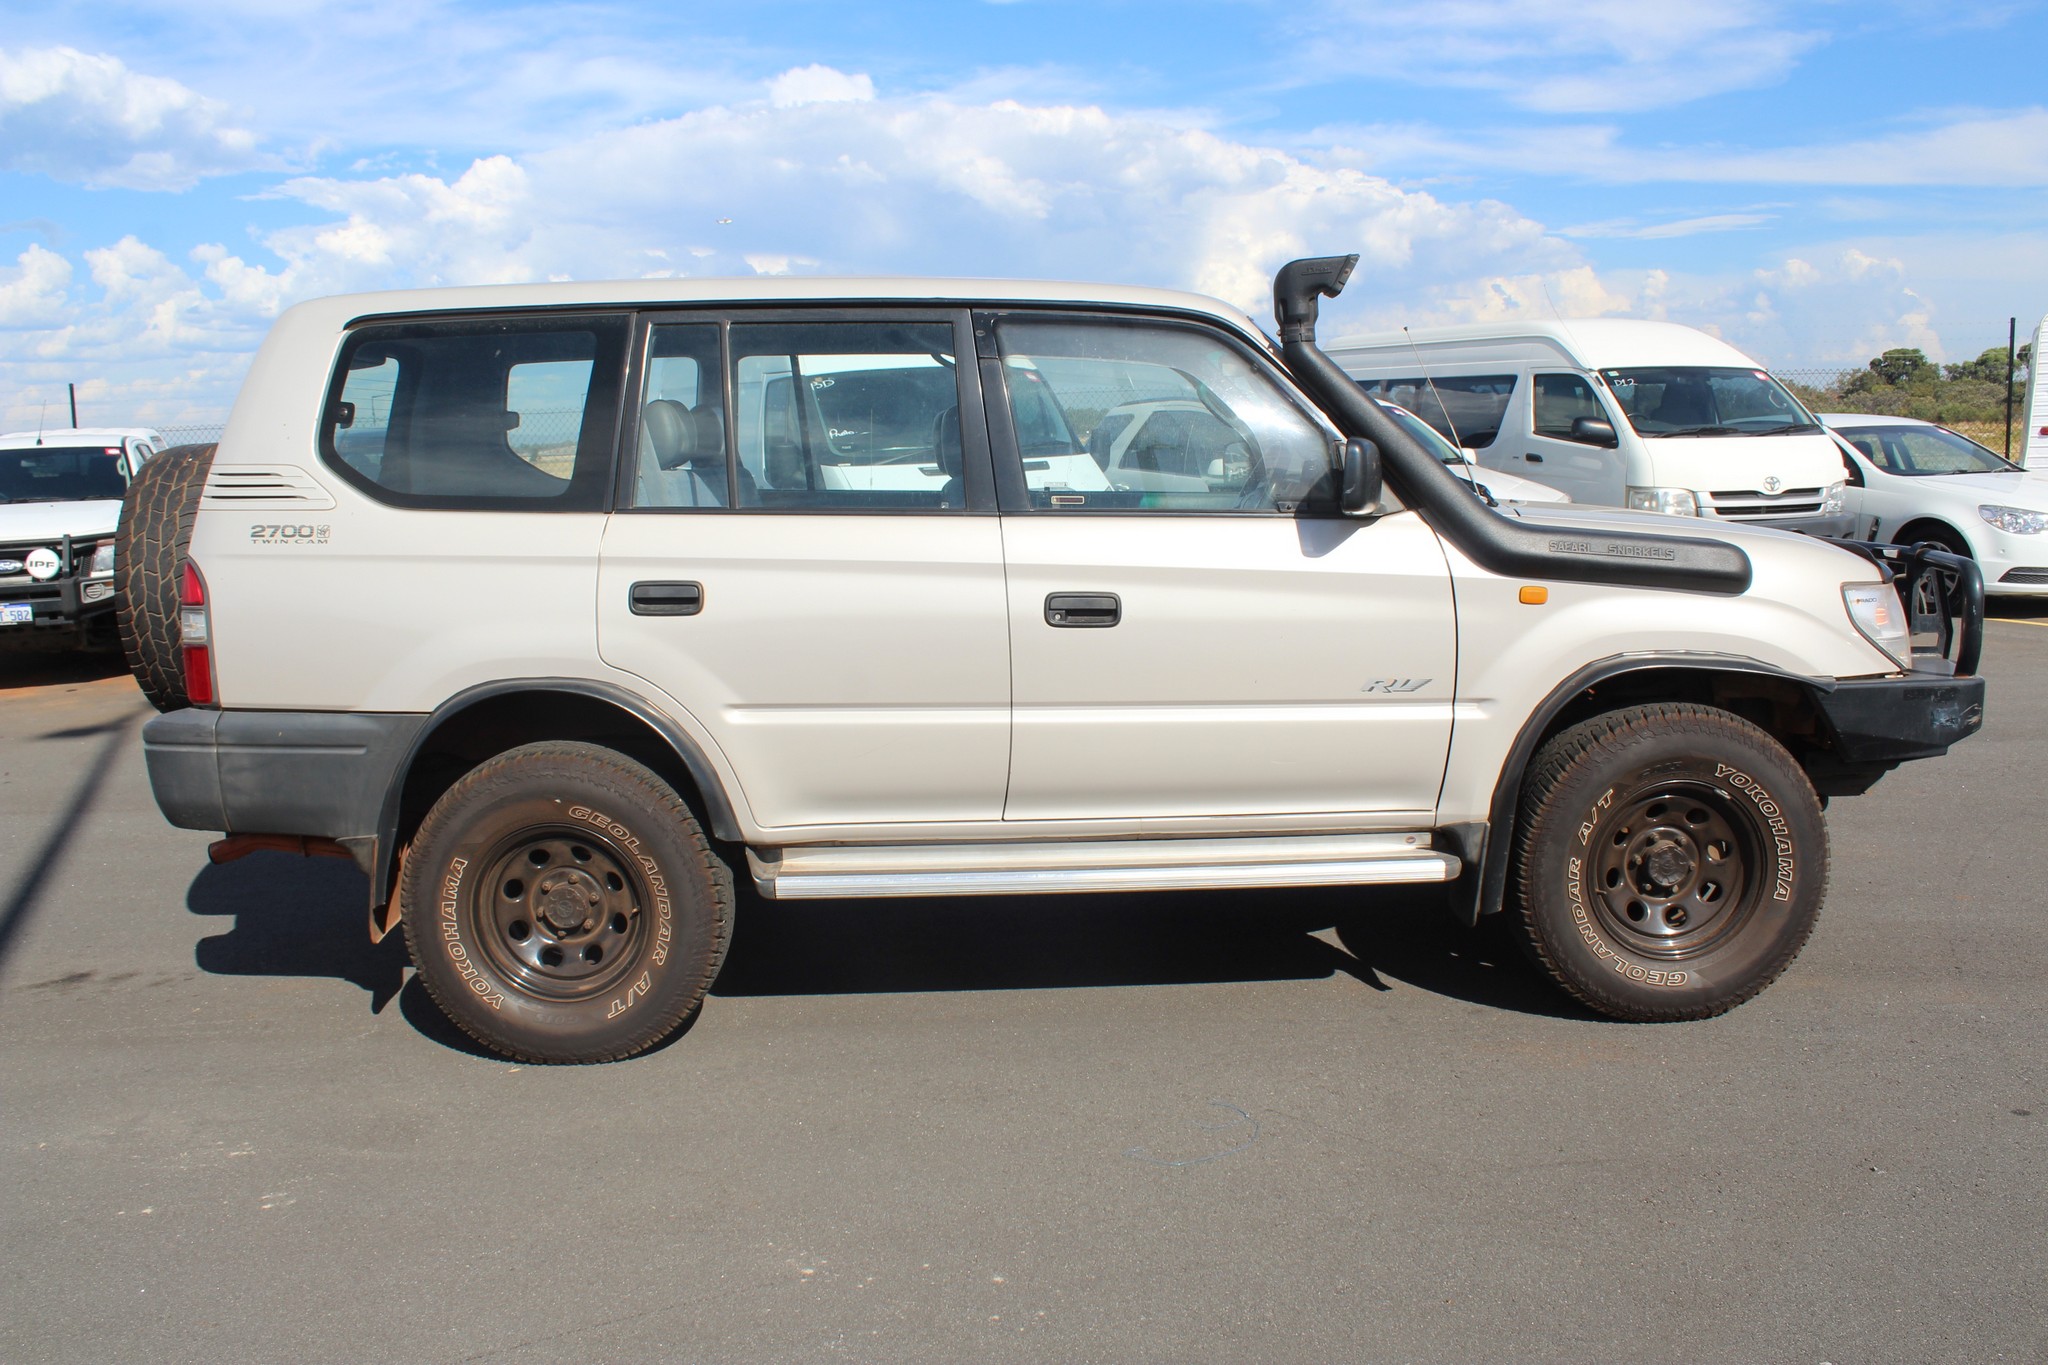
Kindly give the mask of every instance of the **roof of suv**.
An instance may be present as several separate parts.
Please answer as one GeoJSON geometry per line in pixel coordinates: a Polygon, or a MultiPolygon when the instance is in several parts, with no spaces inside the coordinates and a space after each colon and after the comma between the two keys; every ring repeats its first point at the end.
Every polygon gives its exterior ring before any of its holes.
{"type": "Polygon", "coordinates": [[[371,316],[509,308],[645,305],[684,307],[703,304],[804,304],[906,302],[975,306],[1014,303],[1060,303],[1188,312],[1214,317],[1258,338],[1265,335],[1248,315],[1220,300],[1197,293],[1132,286],[1054,281],[962,278],[773,276],[769,277],[657,279],[449,287],[334,296],[299,303],[292,311],[319,314],[336,327],[371,316]]]}
{"type": "Polygon", "coordinates": [[[113,445],[129,439],[156,443],[162,439],[152,428],[102,428],[68,428],[16,432],[0,434],[0,448],[13,449],[43,446],[113,445]]]}

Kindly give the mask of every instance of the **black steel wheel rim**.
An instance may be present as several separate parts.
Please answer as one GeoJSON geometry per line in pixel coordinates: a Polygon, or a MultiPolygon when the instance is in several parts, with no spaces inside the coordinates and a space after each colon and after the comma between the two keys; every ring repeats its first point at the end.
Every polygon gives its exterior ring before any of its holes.
{"type": "Polygon", "coordinates": [[[635,966],[645,937],[650,896],[633,859],[608,839],[586,829],[530,828],[499,842],[479,863],[486,871],[468,890],[469,919],[493,965],[509,984],[535,999],[579,1001],[609,991],[635,966]]]}
{"type": "Polygon", "coordinates": [[[1589,837],[1587,901],[1601,927],[1628,950],[1644,957],[1682,959],[1708,952],[1736,933],[1754,914],[1769,884],[1762,859],[1767,837],[1759,815],[1734,793],[1700,780],[1662,778],[1639,782],[1618,794],[1589,837]]]}

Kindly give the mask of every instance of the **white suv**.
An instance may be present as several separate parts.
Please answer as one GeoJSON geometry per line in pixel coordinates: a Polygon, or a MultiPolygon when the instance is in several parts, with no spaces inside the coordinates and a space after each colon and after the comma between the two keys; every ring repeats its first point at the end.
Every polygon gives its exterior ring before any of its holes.
{"type": "Polygon", "coordinates": [[[162,705],[145,750],[158,803],[176,825],[227,832],[216,857],[262,847],[351,855],[368,874],[374,935],[404,923],[421,979],[465,1030],[505,1054],[561,1062],[624,1057],[668,1035],[700,1003],[730,932],[735,880],[773,899],[1448,882],[1465,915],[1509,909],[1554,978],[1591,1007],[1630,1019],[1697,1019],[1762,990],[1792,960],[1813,925],[1827,879],[1822,797],[1863,790],[1898,761],[1939,754],[1981,722],[1977,630],[1959,632],[1958,658],[1915,660],[1892,582],[1901,554],[1591,508],[1492,510],[1315,349],[1319,294],[1335,294],[1350,264],[1343,258],[1294,263],[1275,281],[1283,343],[1206,297],[1133,288],[897,279],[565,283],[333,298],[300,304],[276,325],[253,365],[218,450],[182,451],[135,493],[136,571],[177,589],[133,608],[179,621],[175,650],[142,649],[137,673],[162,705]],[[1112,412],[1212,413],[1232,435],[1196,474],[1158,487],[1105,487],[1090,436],[1112,412]]]}
{"type": "Polygon", "coordinates": [[[115,632],[114,543],[117,519],[128,482],[164,443],[155,430],[139,428],[90,428],[0,434],[0,648],[21,644],[68,647],[86,644],[112,647],[115,632]]]}

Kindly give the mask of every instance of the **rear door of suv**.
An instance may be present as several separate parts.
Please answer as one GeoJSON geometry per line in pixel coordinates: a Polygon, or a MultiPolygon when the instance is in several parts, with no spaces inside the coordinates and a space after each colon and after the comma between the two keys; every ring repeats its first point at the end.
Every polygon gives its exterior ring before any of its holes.
{"type": "Polygon", "coordinates": [[[606,531],[597,592],[602,660],[646,681],[695,719],[729,761],[757,824],[771,829],[1000,819],[1008,764],[1010,684],[1002,551],[979,387],[964,309],[702,310],[643,317],[633,356],[616,511],[606,531]]]}
{"type": "Polygon", "coordinates": [[[1006,818],[1159,820],[1366,813],[1366,825],[1426,823],[1439,795],[1451,728],[1456,666],[1455,617],[1446,558],[1433,532],[1411,511],[1360,521],[1336,513],[1328,484],[1333,433],[1251,347],[1209,327],[1163,319],[1022,312],[978,319],[1007,555],[1015,725],[1006,818]],[[1076,486],[1059,471],[1105,415],[1150,409],[1177,416],[1159,435],[1171,447],[1125,454],[1122,465],[1181,471],[1171,485],[1133,478],[1107,490],[1076,486]]]}

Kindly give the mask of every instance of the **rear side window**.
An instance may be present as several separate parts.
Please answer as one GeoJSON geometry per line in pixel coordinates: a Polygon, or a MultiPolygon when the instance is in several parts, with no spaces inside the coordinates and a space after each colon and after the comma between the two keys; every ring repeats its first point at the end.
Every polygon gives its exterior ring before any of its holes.
{"type": "Polygon", "coordinates": [[[1514,374],[1458,376],[1423,376],[1359,380],[1366,393],[1413,412],[1455,445],[1470,449],[1489,448],[1497,437],[1517,382],[1514,374]]]}
{"type": "Polygon", "coordinates": [[[320,431],[323,458],[376,497],[400,505],[512,510],[601,510],[607,496],[628,325],[625,315],[502,318],[371,325],[352,330],[344,346],[320,431]]]}

